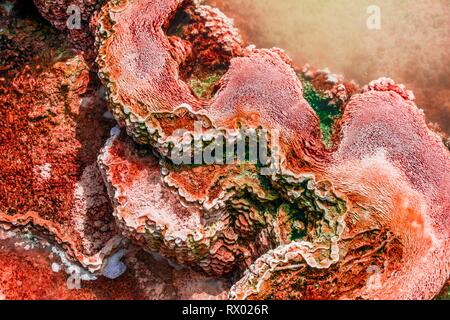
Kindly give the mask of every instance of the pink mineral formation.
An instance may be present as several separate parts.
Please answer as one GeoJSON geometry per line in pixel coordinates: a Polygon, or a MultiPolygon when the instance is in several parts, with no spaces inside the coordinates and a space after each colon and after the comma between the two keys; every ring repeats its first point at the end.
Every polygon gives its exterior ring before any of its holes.
{"type": "Polygon", "coordinates": [[[318,250],[302,242],[285,244],[261,257],[231,290],[231,298],[272,298],[333,299],[337,298],[354,299],[429,299],[438,293],[449,273],[449,196],[446,191],[449,187],[449,155],[438,136],[427,128],[422,112],[413,103],[394,91],[382,87],[382,91],[373,90],[353,96],[346,106],[341,122],[340,141],[324,175],[346,202],[347,212],[343,217],[339,235],[335,240],[336,255],[318,265],[316,260],[308,260],[318,250]],[[317,280],[320,288],[314,290],[317,280]]]}
{"type": "MultiPolygon", "coordinates": [[[[428,129],[411,92],[389,79],[381,79],[371,83],[347,102],[348,96],[344,96],[343,114],[334,132],[334,148],[326,149],[322,143],[318,117],[305,98],[301,83],[288,58],[278,50],[257,50],[249,47],[239,51],[226,65],[211,95],[206,100],[194,95],[189,79],[197,75],[197,63],[205,63],[206,58],[191,59],[195,52],[204,52],[203,47],[182,33],[192,29],[189,20],[170,22],[171,17],[197,12],[179,1],[156,3],[149,7],[145,1],[130,1],[117,8],[105,7],[100,19],[99,46],[100,73],[109,91],[114,113],[136,142],[154,147],[161,156],[165,156],[165,139],[176,129],[193,130],[189,119],[200,118],[211,127],[228,130],[261,127],[280,132],[281,165],[269,183],[276,195],[269,195],[258,180],[259,168],[239,168],[236,173],[234,166],[182,168],[182,174],[170,165],[145,162],[123,152],[117,161],[118,153],[106,150],[104,155],[110,164],[104,172],[111,187],[117,213],[126,203],[128,211],[119,214],[121,219],[145,219],[141,222],[127,223],[127,231],[145,238],[150,248],[181,262],[200,266],[204,271],[220,273],[229,271],[210,262],[218,253],[211,239],[233,235],[226,241],[219,241],[221,260],[227,266],[243,258],[241,249],[237,255],[232,249],[246,233],[231,221],[238,209],[234,205],[239,197],[261,217],[262,224],[249,224],[250,230],[263,229],[279,248],[281,264],[290,264],[290,250],[299,270],[291,281],[279,281],[270,274],[277,273],[273,263],[260,265],[262,278],[256,280],[254,272],[249,272],[233,289],[232,296],[237,298],[256,297],[342,298],[347,297],[430,298],[439,291],[448,274],[448,229],[446,225],[449,199],[446,195],[449,163],[448,152],[436,135],[428,129]],[[317,269],[329,270],[330,276],[343,273],[340,287],[347,287],[344,271],[365,254],[369,257],[360,263],[360,275],[350,283],[354,289],[350,295],[338,291],[326,294],[309,287],[314,281],[307,278],[317,269]],[[130,32],[126,23],[135,11],[146,12],[145,17],[158,23],[152,23],[154,36],[136,39],[142,31],[130,32]],[[292,211],[299,210],[298,217],[306,216],[307,233],[304,239],[293,239],[292,211]],[[145,184],[156,179],[142,174],[156,167],[164,174],[155,181],[175,190],[166,196],[169,189],[155,196],[143,190],[158,190],[162,187],[145,184]],[[272,222],[257,205],[273,201],[272,196],[285,203],[273,209],[279,217],[272,222]],[[380,288],[368,288],[371,267],[380,271],[380,288]],[[185,209],[169,213],[167,204],[174,202],[188,202],[185,209]],[[213,232],[198,222],[215,214],[213,232]],[[248,175],[244,185],[234,177],[234,186],[228,184],[229,175],[248,175]],[[164,25],[178,28],[176,40],[164,32],[164,25]],[[305,283],[304,290],[292,288],[302,277],[305,283]],[[125,54],[133,45],[137,51],[135,55],[125,54]],[[243,190],[254,194],[250,203],[243,190]],[[185,53],[173,55],[172,44],[176,44],[176,51],[185,53]],[[136,163],[131,167],[121,167],[130,161],[136,163]],[[278,290],[274,282],[283,284],[283,290],[278,290]],[[142,61],[154,61],[146,68],[142,61]],[[312,202],[312,208],[306,207],[304,202],[312,202]],[[373,253],[361,247],[373,247],[373,253]],[[430,269],[424,266],[432,263],[436,266],[430,269]],[[135,72],[125,72],[131,65],[135,72]],[[114,171],[113,162],[121,165],[114,171]],[[304,182],[309,193],[301,187],[304,182]],[[161,207],[160,196],[166,205],[161,207]]],[[[337,84],[340,80],[327,73],[321,83],[337,84]]],[[[305,76],[312,78],[320,76],[305,71],[305,76]]],[[[248,262],[254,256],[252,252],[246,256],[248,262]]],[[[250,248],[252,239],[243,245],[250,248]]],[[[337,98],[338,89],[330,93],[337,98]]],[[[222,52],[224,62],[229,57],[222,52]]]]}
{"type": "MultiPolygon", "coordinates": [[[[34,1],[40,13],[56,28],[48,38],[30,39],[12,15],[6,19],[17,31],[9,33],[1,46],[5,64],[0,81],[0,264],[10,277],[0,274],[0,297],[19,299],[105,299],[432,299],[442,291],[450,273],[450,153],[445,143],[449,137],[433,125],[427,124],[422,111],[416,106],[413,93],[389,78],[380,78],[361,88],[326,70],[298,68],[281,48],[259,49],[244,43],[232,20],[213,7],[191,0],[134,0],[69,2],[81,11],[83,28],[70,31],[68,44],[57,43],[66,27],[69,1],[34,1]],[[254,142],[251,134],[267,138],[268,159],[253,161],[252,151],[239,156],[240,146],[262,148],[262,141],[254,142]],[[52,49],[42,55],[17,49],[25,42],[52,49]],[[194,145],[182,162],[172,156],[194,145]],[[78,291],[66,290],[81,283],[71,283],[75,274],[82,284],[78,291]],[[40,274],[35,283],[29,275],[32,271],[40,274]],[[213,148],[222,140],[229,148],[213,148]],[[190,163],[201,151],[200,163],[190,163]],[[20,283],[27,284],[28,290],[19,290],[20,283]],[[43,288],[56,288],[50,296],[43,288]],[[207,162],[208,151],[216,161],[207,162]]],[[[40,24],[31,16],[24,24],[40,24]]]]}

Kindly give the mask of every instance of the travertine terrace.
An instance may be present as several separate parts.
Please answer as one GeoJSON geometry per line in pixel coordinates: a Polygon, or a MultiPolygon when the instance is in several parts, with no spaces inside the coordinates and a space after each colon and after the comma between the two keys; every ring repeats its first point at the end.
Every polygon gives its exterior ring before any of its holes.
{"type": "MultiPolygon", "coordinates": [[[[416,106],[414,94],[390,78],[381,78],[361,87],[325,70],[297,66],[281,48],[264,49],[245,43],[232,21],[217,9],[196,1],[149,0],[74,1],[83,14],[85,28],[64,34],[67,1],[33,1],[40,12],[50,23],[48,37],[29,38],[21,19],[31,28],[46,22],[35,17],[17,18],[15,11],[21,9],[17,3],[3,13],[2,22],[12,30],[4,36],[1,60],[10,66],[1,70],[0,95],[0,242],[0,264],[6,270],[23,269],[20,259],[6,260],[1,254],[4,250],[33,261],[37,273],[50,263],[59,277],[42,276],[35,286],[58,286],[56,298],[100,299],[106,297],[123,299],[431,299],[437,296],[448,280],[450,272],[450,162],[447,134],[428,124],[422,111],[416,106]],[[200,149],[203,153],[218,141],[232,142],[241,131],[254,132],[260,130],[267,134],[272,152],[267,162],[252,162],[248,154],[242,159],[225,152],[226,162],[193,164],[178,163],[170,156],[183,144],[200,135],[200,149]],[[58,271],[61,264],[70,277],[76,274],[89,285],[77,293],[68,292],[58,271]],[[49,51],[39,57],[39,52],[15,53],[14,49],[30,42],[49,51]],[[49,263],[45,252],[52,252],[49,263]],[[129,294],[127,286],[137,288],[129,294]]],[[[14,291],[14,276],[0,283],[0,294],[8,298],[44,298],[38,289],[22,294],[14,291]]],[[[252,143],[244,139],[246,148],[252,143]]]]}

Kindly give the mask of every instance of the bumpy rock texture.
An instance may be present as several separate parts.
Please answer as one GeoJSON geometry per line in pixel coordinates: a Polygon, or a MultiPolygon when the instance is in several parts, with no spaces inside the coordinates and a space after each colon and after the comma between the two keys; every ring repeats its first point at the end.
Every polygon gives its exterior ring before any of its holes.
{"type": "MultiPolygon", "coordinates": [[[[95,51],[81,41],[82,47],[57,43],[58,31],[50,39],[27,40],[13,15],[4,15],[8,25],[14,27],[7,36],[4,61],[16,61],[11,53],[22,39],[57,48],[37,64],[25,56],[18,66],[11,62],[0,85],[1,94],[0,133],[0,223],[6,252],[17,235],[33,231],[35,257],[25,251],[16,253],[33,259],[33,267],[41,276],[39,286],[49,285],[51,276],[45,276],[45,247],[65,253],[58,263],[74,263],[83,281],[100,277],[77,295],[60,288],[58,297],[103,298],[102,292],[109,290],[115,298],[153,299],[188,298],[224,298],[234,277],[242,277],[228,292],[231,299],[429,299],[435,297],[446,283],[450,272],[450,154],[443,142],[448,136],[427,124],[410,91],[385,77],[362,88],[324,69],[297,68],[281,49],[259,49],[245,45],[233,22],[216,9],[195,1],[169,0],[106,1],[100,9],[95,0],[77,2],[91,28],[82,31],[86,38],[96,37],[95,51]],[[265,129],[271,146],[278,149],[263,163],[224,154],[227,161],[197,165],[179,164],[170,157],[190,137],[200,136],[200,149],[204,152],[216,141],[234,142],[239,131],[254,132],[265,129]],[[137,290],[129,297],[119,283],[136,283],[137,290]],[[119,280],[117,287],[100,275],[119,280]],[[96,53],[96,68],[88,61],[96,53]]],[[[65,29],[64,1],[34,1],[41,12],[57,29],[65,29]]],[[[33,290],[24,295],[14,291],[14,279],[0,291],[7,298],[40,298],[44,294],[33,290]]],[[[26,268],[19,261],[0,258],[0,264],[9,270],[26,268]]]]}

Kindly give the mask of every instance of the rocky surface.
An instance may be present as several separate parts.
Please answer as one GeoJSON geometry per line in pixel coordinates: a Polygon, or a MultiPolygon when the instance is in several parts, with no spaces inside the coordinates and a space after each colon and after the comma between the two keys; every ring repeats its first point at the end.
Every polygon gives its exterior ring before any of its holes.
{"type": "Polygon", "coordinates": [[[387,77],[373,81],[362,89],[327,70],[315,70],[307,66],[299,69],[281,49],[257,49],[244,43],[233,22],[216,9],[193,1],[172,0],[136,1],[77,1],[85,28],[67,33],[66,1],[35,1],[36,7],[55,29],[35,31],[44,37],[28,38],[25,31],[43,23],[36,12],[21,17],[22,9],[12,2],[0,20],[5,29],[1,61],[5,61],[0,86],[0,232],[0,263],[6,272],[0,279],[1,298],[153,299],[226,299],[255,299],[432,299],[440,293],[450,274],[449,184],[450,160],[446,134],[427,124],[412,92],[387,77]],[[254,143],[255,135],[266,137],[270,155],[255,162],[251,152],[240,157],[239,148],[261,147],[261,141],[254,143]],[[194,145],[195,149],[184,160],[195,160],[200,151],[201,163],[180,163],[172,155],[194,145]],[[47,50],[45,55],[15,48],[34,45],[47,50]],[[213,147],[220,142],[238,145],[221,153],[213,147]],[[52,296],[39,288],[54,287],[52,296]],[[206,161],[208,153],[215,156],[212,163],[206,161]],[[229,291],[235,277],[242,277],[229,291]],[[26,291],[20,290],[22,283],[30,288],[26,291]],[[18,259],[5,259],[11,253],[18,259]]]}
{"type": "Polygon", "coordinates": [[[336,242],[339,254],[323,268],[308,260],[312,250],[307,243],[292,243],[279,247],[260,258],[231,290],[232,298],[304,298],[431,299],[447,279],[448,257],[448,196],[445,191],[448,183],[448,155],[437,135],[428,130],[422,114],[412,102],[392,91],[381,91],[369,91],[353,96],[347,105],[342,119],[341,140],[326,173],[336,190],[343,194],[347,207],[347,214],[343,217],[342,228],[336,242]]]}

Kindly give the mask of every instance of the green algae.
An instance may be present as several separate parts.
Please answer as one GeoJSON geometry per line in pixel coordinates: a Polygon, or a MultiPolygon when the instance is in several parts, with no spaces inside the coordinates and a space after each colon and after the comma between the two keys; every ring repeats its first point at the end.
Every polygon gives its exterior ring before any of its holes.
{"type": "Polygon", "coordinates": [[[205,99],[211,98],[213,93],[215,84],[221,79],[222,75],[220,74],[213,74],[203,78],[196,78],[190,79],[190,81],[189,82],[196,95],[200,98],[205,99]]]}
{"type": "Polygon", "coordinates": [[[316,113],[320,120],[320,125],[322,133],[324,143],[327,148],[331,148],[333,144],[332,140],[334,124],[342,115],[342,111],[340,107],[334,104],[330,103],[331,99],[318,91],[310,81],[306,79],[301,75],[298,76],[302,82],[303,86],[303,91],[304,97],[316,113]]]}
{"type": "Polygon", "coordinates": [[[290,234],[291,241],[308,239],[315,234],[317,237],[319,234],[327,239],[336,232],[337,225],[336,222],[339,216],[341,216],[347,211],[346,202],[333,193],[332,186],[325,182],[321,182],[310,186],[311,180],[308,178],[302,181],[292,183],[281,178],[277,183],[275,187],[282,195],[291,192],[292,196],[288,199],[284,199],[285,201],[280,208],[286,213],[291,227],[290,234]],[[331,232],[323,232],[322,225],[329,225],[331,232]]]}
{"type": "Polygon", "coordinates": [[[291,231],[290,240],[293,241],[304,239],[306,237],[308,220],[305,211],[301,210],[294,205],[288,203],[284,203],[280,208],[286,212],[289,218],[291,226],[291,231]]]}

